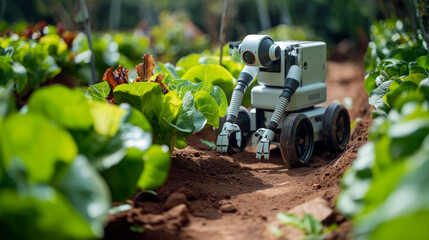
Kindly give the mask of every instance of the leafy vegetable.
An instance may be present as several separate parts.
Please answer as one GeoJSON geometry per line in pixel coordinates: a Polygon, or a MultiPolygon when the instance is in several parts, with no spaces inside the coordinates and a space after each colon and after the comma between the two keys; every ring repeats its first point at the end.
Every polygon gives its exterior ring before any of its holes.
{"type": "Polygon", "coordinates": [[[213,150],[217,149],[216,148],[216,144],[214,142],[205,140],[204,139],[200,139],[201,143],[205,144],[206,145],[213,150]]]}
{"type": "Polygon", "coordinates": [[[103,81],[102,83],[95,84],[88,87],[87,91],[87,95],[91,97],[93,101],[94,100],[105,102],[106,100],[106,98],[109,94],[111,89],[107,81],[103,81]]]}
{"type": "MultiPolygon", "coordinates": [[[[206,81],[196,84],[185,80],[172,80],[168,86],[162,82],[164,77],[160,74],[156,76],[149,72],[155,69],[152,56],[146,54],[143,58],[144,63],[137,65],[137,78],[132,84],[128,84],[127,71],[122,80],[127,84],[121,84],[115,80],[115,75],[120,76],[109,68],[105,76],[111,76],[111,80],[113,84],[109,84],[111,91],[116,103],[125,103],[129,104],[142,112],[152,125],[154,143],[161,144],[166,144],[172,152],[174,146],[178,147],[182,147],[186,146],[185,138],[194,132],[200,131],[207,123],[213,126],[217,127],[219,123],[219,117],[226,115],[227,100],[225,95],[221,88],[212,85],[210,82],[206,81]],[[147,82],[147,79],[156,79],[147,82]]],[[[95,99],[100,100],[105,96],[107,91],[105,82],[90,87],[86,93],[95,99]]],[[[172,74],[167,68],[168,74],[172,74]]],[[[110,99],[108,95],[106,99],[110,99]]]]}
{"type": "Polygon", "coordinates": [[[176,65],[177,72],[179,77],[182,77],[184,73],[185,73],[191,68],[194,66],[199,65],[199,60],[202,56],[199,54],[195,54],[195,53],[187,56],[181,57],[178,61],[176,65]]]}
{"type": "Polygon", "coordinates": [[[13,83],[10,82],[4,89],[4,87],[0,87],[0,119],[5,117],[7,115],[12,113],[16,111],[16,107],[15,100],[13,94],[13,83]]]}
{"type": "Polygon", "coordinates": [[[426,206],[422,202],[427,194],[426,188],[422,187],[425,180],[429,161],[428,155],[429,115],[428,103],[421,105],[414,103],[404,105],[401,112],[392,109],[387,118],[378,118],[370,133],[371,142],[361,148],[357,159],[342,181],[345,188],[338,201],[337,206],[342,212],[354,217],[357,225],[356,230],[358,238],[368,236],[379,239],[389,236],[404,236],[401,234],[413,232],[412,236],[418,238],[428,234],[419,227],[419,221],[425,221],[428,216],[426,206]]]}
{"type": "Polygon", "coordinates": [[[72,163],[59,182],[57,186],[60,192],[64,194],[73,206],[84,218],[90,225],[92,230],[96,236],[102,236],[104,231],[104,227],[107,222],[106,217],[111,204],[110,191],[106,183],[96,170],[91,166],[89,161],[84,156],[78,156],[72,163]]]}
{"type": "Polygon", "coordinates": [[[371,29],[371,35],[372,41],[369,45],[365,58],[366,69],[369,73],[365,80],[365,88],[369,94],[369,103],[376,108],[373,113],[374,123],[369,134],[370,141],[359,150],[358,157],[342,179],[343,191],[337,201],[337,208],[344,214],[352,218],[354,222],[354,234],[357,239],[401,239],[405,238],[424,239],[429,235],[428,231],[420,224],[429,220],[427,206],[422,202],[427,201],[428,189],[422,186],[427,183],[427,174],[429,163],[429,138],[429,97],[427,89],[428,75],[428,52],[423,46],[421,35],[414,39],[404,30],[402,21],[388,21],[375,23],[371,29]]]}
{"type": "Polygon", "coordinates": [[[45,118],[38,115],[29,114],[27,115],[16,115],[6,118],[3,123],[1,139],[2,158],[5,168],[12,164],[24,164],[26,167],[26,176],[30,181],[41,182],[46,182],[53,177],[57,163],[61,162],[68,164],[73,161],[78,152],[77,146],[69,132],[51,123],[45,118]]]}
{"type": "MultiPolygon", "coordinates": [[[[193,54],[180,58],[176,67],[177,73],[180,78],[188,80],[194,83],[205,82],[209,82],[216,86],[219,86],[225,92],[228,99],[231,97],[235,82],[244,66],[238,53],[238,51],[234,51],[232,56],[228,56],[228,51],[229,47],[225,46],[223,49],[224,54],[222,62],[223,67],[219,65],[220,61],[218,52],[216,55],[198,54],[193,54]]],[[[246,92],[242,102],[242,106],[250,106],[251,102],[251,90],[258,82],[254,81],[246,92]]]]}
{"type": "Polygon", "coordinates": [[[220,87],[216,86],[214,86],[208,82],[204,82],[196,83],[196,84],[186,80],[176,80],[171,83],[170,89],[174,91],[177,91],[178,95],[182,98],[188,91],[192,93],[193,95],[198,92],[203,91],[211,95],[216,102],[219,107],[219,115],[223,117],[226,113],[227,109],[227,100],[224,92],[220,87]]]}
{"type": "Polygon", "coordinates": [[[195,66],[189,69],[182,77],[182,78],[190,81],[194,83],[204,82],[208,82],[214,85],[220,86],[229,97],[231,95],[234,87],[234,79],[232,75],[224,68],[222,66],[210,64],[211,65],[201,65],[195,66]]]}
{"type": "MultiPolygon", "coordinates": [[[[0,230],[10,238],[27,239],[89,239],[103,236],[106,217],[112,201],[123,201],[130,197],[139,187],[156,188],[165,181],[170,164],[168,154],[159,146],[151,145],[151,127],[141,112],[125,105],[117,106],[97,101],[92,102],[79,90],[72,90],[59,85],[38,89],[29,99],[27,110],[17,115],[11,104],[7,101],[0,104],[3,109],[0,121],[0,183],[0,230]],[[68,224],[64,225],[59,219],[67,219],[68,224]]],[[[0,88],[0,96],[7,100],[11,90],[0,88]]]]}
{"type": "Polygon", "coordinates": [[[28,104],[29,111],[42,114],[60,125],[70,129],[89,129],[94,123],[93,117],[91,115],[90,104],[87,98],[78,90],[71,90],[59,85],[55,85],[48,88],[43,88],[33,94],[28,104]]]}
{"type": "Polygon", "coordinates": [[[153,189],[161,185],[166,181],[168,174],[170,166],[170,158],[169,154],[168,149],[162,147],[158,145],[153,146],[146,151],[143,157],[145,171],[141,176],[138,182],[138,186],[143,189],[153,189]]]}
{"type": "MultiPolygon", "coordinates": [[[[110,167],[105,170],[101,171],[101,174],[108,184],[111,191],[113,201],[122,201],[128,198],[134,194],[138,189],[137,184],[128,184],[131,183],[138,183],[140,177],[142,172],[144,172],[144,168],[143,157],[144,153],[136,148],[127,149],[123,158],[120,162],[110,167]]],[[[156,186],[160,186],[161,184],[156,186]]]]}
{"type": "MultiPolygon", "coordinates": [[[[304,232],[306,236],[305,239],[324,239],[324,235],[336,228],[336,225],[332,225],[324,230],[321,223],[315,219],[312,215],[306,214],[300,219],[296,215],[292,214],[278,213],[277,218],[280,223],[284,225],[289,225],[294,227],[304,232]]],[[[276,236],[280,237],[285,234],[279,229],[272,227],[270,229],[276,236]]]]}
{"type": "Polygon", "coordinates": [[[153,59],[152,55],[146,54],[142,57],[144,61],[136,66],[138,76],[135,81],[138,82],[148,82],[153,75],[154,68],[156,67],[153,59]]]}
{"type": "Polygon", "coordinates": [[[11,189],[3,189],[0,193],[0,204],[3,206],[0,209],[0,225],[1,235],[9,238],[20,239],[45,239],[52,240],[60,238],[63,239],[90,239],[96,237],[89,225],[83,218],[70,204],[66,198],[49,186],[43,185],[39,185],[31,188],[25,196],[11,189]],[[67,224],[63,224],[61,220],[67,220],[67,224]]]}
{"type": "MultiPolygon", "coordinates": [[[[369,45],[366,57],[366,70],[369,71],[365,79],[365,88],[369,95],[369,103],[376,108],[373,113],[373,117],[387,114],[392,108],[396,108],[400,109],[402,105],[409,101],[413,101],[422,102],[425,98],[418,86],[421,81],[429,76],[427,60],[427,52],[421,45],[422,41],[414,41],[408,37],[404,38],[406,44],[400,41],[387,42],[378,35],[381,30],[380,26],[386,26],[392,27],[392,22],[387,21],[384,25],[379,25],[375,24],[371,31],[374,36],[378,36],[369,45]],[[376,48],[382,48],[383,54],[374,52],[376,48]],[[396,49],[391,51],[392,46],[396,49]],[[412,97],[404,97],[407,95],[412,97]]],[[[396,38],[398,33],[390,30],[383,32],[388,35],[383,37],[392,38],[396,38]],[[389,33],[396,36],[390,36],[389,33]]],[[[397,21],[395,26],[401,26],[402,22],[397,21]]],[[[401,34],[405,34],[400,29],[401,34]]]]}
{"type": "Polygon", "coordinates": [[[0,38],[0,48],[1,52],[5,52],[7,56],[0,56],[0,68],[2,69],[3,75],[2,80],[0,84],[5,84],[10,81],[14,81],[16,84],[16,90],[20,96],[27,94],[28,92],[37,88],[42,83],[44,83],[47,79],[51,79],[61,72],[61,68],[59,68],[54,58],[49,53],[47,50],[47,45],[43,43],[35,44],[30,41],[25,41],[21,43],[20,41],[10,38],[0,38]]]}
{"type": "Polygon", "coordinates": [[[118,86],[114,93],[115,98],[118,103],[127,103],[137,108],[146,116],[153,127],[154,142],[160,144],[167,144],[171,151],[176,142],[176,138],[181,139],[195,131],[200,131],[205,125],[206,119],[197,109],[191,94],[181,100],[175,91],[173,91],[164,95],[158,83],[154,83],[139,82],[133,84],[125,85],[125,84],[118,86]]]}
{"type": "Polygon", "coordinates": [[[103,77],[103,81],[104,81],[108,82],[110,89],[110,91],[106,99],[109,103],[115,103],[115,100],[113,96],[113,90],[120,84],[129,84],[128,80],[128,76],[129,70],[119,65],[117,70],[113,71],[112,72],[113,67],[110,68],[104,73],[103,77]]]}

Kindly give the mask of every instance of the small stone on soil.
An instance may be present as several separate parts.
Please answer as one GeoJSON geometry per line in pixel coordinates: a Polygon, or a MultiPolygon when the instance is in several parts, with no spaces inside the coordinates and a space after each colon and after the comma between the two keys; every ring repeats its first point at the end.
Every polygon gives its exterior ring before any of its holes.
{"type": "Polygon", "coordinates": [[[226,204],[224,205],[223,205],[219,208],[222,213],[235,213],[237,211],[236,207],[235,207],[231,204],[226,204]]]}
{"type": "Polygon", "coordinates": [[[324,199],[320,198],[316,198],[295,207],[288,212],[294,214],[299,217],[303,217],[306,213],[312,215],[316,220],[321,221],[325,220],[333,214],[333,210],[329,207],[329,202],[324,199]]]}
{"type": "Polygon", "coordinates": [[[147,216],[147,220],[149,221],[145,222],[153,225],[155,225],[160,224],[164,222],[164,217],[163,215],[159,215],[147,214],[149,215],[145,215],[147,216]]]}
{"type": "Polygon", "coordinates": [[[181,204],[171,209],[165,213],[165,215],[168,219],[177,218],[186,219],[185,223],[186,221],[187,223],[188,215],[188,209],[186,205],[185,204],[181,204]]]}
{"type": "Polygon", "coordinates": [[[166,209],[170,209],[181,204],[186,204],[187,202],[187,197],[185,194],[178,192],[174,192],[176,193],[171,194],[167,199],[164,204],[164,208],[166,209]]]}
{"type": "Polygon", "coordinates": [[[182,187],[180,188],[175,192],[179,193],[183,193],[187,198],[187,200],[192,201],[196,199],[196,197],[192,191],[185,187],[182,187]]]}
{"type": "Polygon", "coordinates": [[[327,191],[323,194],[323,198],[329,200],[331,200],[334,196],[334,195],[331,191],[327,191]]]}
{"type": "Polygon", "coordinates": [[[168,219],[165,226],[168,230],[172,231],[176,231],[189,222],[188,210],[186,205],[185,204],[181,204],[171,209],[164,214],[165,218],[168,219]]]}

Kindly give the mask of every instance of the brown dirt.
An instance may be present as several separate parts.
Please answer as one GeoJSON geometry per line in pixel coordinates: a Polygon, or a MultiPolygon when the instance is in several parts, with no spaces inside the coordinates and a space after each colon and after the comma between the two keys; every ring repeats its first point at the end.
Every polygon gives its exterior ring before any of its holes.
{"type": "MultiPolygon", "coordinates": [[[[318,197],[329,201],[329,207],[334,208],[335,199],[340,192],[339,181],[343,173],[355,159],[360,146],[367,141],[367,132],[372,122],[370,116],[370,108],[367,102],[367,95],[363,88],[363,67],[361,62],[347,62],[343,63],[329,62],[327,79],[328,97],[326,105],[335,100],[341,101],[347,97],[353,100],[352,107],[349,111],[352,121],[358,117],[362,119],[353,130],[350,142],[344,152],[338,155],[328,155],[319,145],[308,166],[292,169],[286,169],[279,150],[272,149],[269,160],[259,160],[255,158],[255,151],[250,146],[243,152],[230,156],[224,156],[212,150],[206,145],[201,143],[200,139],[215,141],[215,132],[209,129],[195,134],[188,139],[188,148],[173,151],[172,158],[172,165],[169,178],[164,186],[157,190],[157,197],[144,193],[139,194],[130,203],[134,206],[131,210],[110,216],[110,221],[106,229],[106,239],[203,239],[207,240],[238,239],[275,239],[274,235],[267,230],[268,225],[276,221],[276,213],[285,212],[301,204],[318,197]],[[129,230],[132,225],[142,226],[146,231],[141,234],[129,230]]],[[[349,234],[352,224],[335,211],[334,215],[323,221],[326,226],[336,222],[340,227],[329,236],[330,239],[345,239],[349,234]]]]}

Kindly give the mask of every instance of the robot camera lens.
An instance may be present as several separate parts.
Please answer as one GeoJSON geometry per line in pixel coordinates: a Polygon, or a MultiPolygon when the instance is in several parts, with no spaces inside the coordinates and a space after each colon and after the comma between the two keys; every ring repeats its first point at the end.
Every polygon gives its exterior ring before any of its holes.
{"type": "Polygon", "coordinates": [[[248,51],[247,51],[243,53],[243,61],[244,59],[245,63],[250,64],[254,64],[256,60],[255,61],[255,56],[252,52],[248,51]]]}

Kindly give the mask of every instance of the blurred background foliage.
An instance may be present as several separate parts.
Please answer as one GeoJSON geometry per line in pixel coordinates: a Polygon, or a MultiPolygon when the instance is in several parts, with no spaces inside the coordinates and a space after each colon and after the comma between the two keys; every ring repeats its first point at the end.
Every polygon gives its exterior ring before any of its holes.
{"type": "MultiPolygon", "coordinates": [[[[334,49],[336,44],[343,42],[345,50],[354,50],[365,49],[368,39],[368,33],[371,23],[382,16],[391,17],[397,13],[397,6],[402,5],[400,0],[389,1],[377,0],[311,0],[307,1],[291,0],[229,0],[228,5],[228,21],[226,33],[226,41],[239,40],[247,34],[255,33],[277,27],[273,30],[276,40],[285,40],[296,35],[309,39],[319,38],[327,42],[330,49],[334,49]]],[[[184,0],[179,1],[163,0],[86,0],[88,7],[92,29],[97,32],[104,31],[136,31],[153,37],[157,42],[152,44],[151,48],[161,56],[160,60],[169,61],[176,61],[179,57],[192,52],[198,52],[209,46],[216,46],[219,42],[219,29],[222,12],[223,0],[202,0],[198,1],[184,0]],[[160,35],[165,36],[161,40],[160,35]]],[[[62,21],[68,30],[75,31],[83,29],[79,1],[71,0],[17,0],[11,1],[1,0],[0,18],[10,23],[24,20],[32,24],[43,19],[52,25],[62,21]]]]}
{"type": "MultiPolygon", "coordinates": [[[[92,31],[95,62],[96,81],[100,81],[103,73],[108,67],[122,65],[132,69],[144,53],[152,54],[157,61],[175,64],[182,57],[192,54],[210,55],[218,51],[219,45],[229,41],[241,40],[245,35],[255,33],[268,34],[276,40],[322,40],[328,43],[328,57],[332,60],[361,60],[370,41],[380,46],[389,46],[390,39],[371,39],[370,32],[371,25],[381,19],[402,19],[403,29],[410,33],[409,37],[417,39],[419,35],[427,42],[427,10],[424,0],[309,0],[304,2],[296,0],[227,0],[227,18],[225,42],[220,43],[220,29],[224,0],[202,0],[198,1],[184,0],[179,1],[163,0],[86,0],[92,31]]],[[[89,46],[83,33],[85,18],[78,0],[0,0],[0,33],[13,32],[34,40],[34,28],[30,32],[33,36],[28,36],[29,27],[43,20],[50,25],[61,24],[68,32],[75,33],[76,38],[69,43],[69,58],[63,62],[78,60],[83,65],[77,69],[58,62],[59,67],[64,70],[68,68],[70,73],[79,75],[82,83],[90,83],[90,68],[86,64],[90,62],[89,46]]],[[[384,49],[380,47],[373,51],[381,58],[386,54],[384,49]]],[[[380,28],[380,36],[397,36],[383,33],[389,28],[380,28]]],[[[379,60],[374,57],[374,64],[379,60]]]]}

